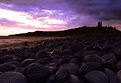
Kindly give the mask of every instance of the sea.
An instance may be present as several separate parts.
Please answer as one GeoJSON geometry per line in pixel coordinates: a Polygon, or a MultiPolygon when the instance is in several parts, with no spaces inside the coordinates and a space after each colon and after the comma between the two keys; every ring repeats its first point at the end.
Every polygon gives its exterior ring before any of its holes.
{"type": "Polygon", "coordinates": [[[44,40],[52,39],[56,39],[60,38],[58,39],[63,38],[65,37],[10,37],[6,36],[8,37],[0,37],[0,49],[3,48],[8,48],[13,47],[11,48],[20,46],[20,43],[22,46],[22,43],[26,42],[24,41],[31,42],[36,42],[34,43],[44,40]]]}

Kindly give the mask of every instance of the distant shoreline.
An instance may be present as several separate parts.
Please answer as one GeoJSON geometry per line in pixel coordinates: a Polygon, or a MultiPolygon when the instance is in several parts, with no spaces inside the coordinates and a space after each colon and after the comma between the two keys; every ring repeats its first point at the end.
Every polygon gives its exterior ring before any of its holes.
{"type": "MultiPolygon", "coordinates": [[[[25,41],[27,41],[30,44],[30,47],[35,46],[37,45],[37,42],[39,42],[44,40],[50,40],[50,39],[61,39],[61,38],[65,38],[65,37],[39,37],[39,36],[35,36],[35,37],[22,37],[20,36],[19,37],[18,36],[16,37],[16,36],[10,37],[8,36],[8,37],[2,37],[2,38],[0,37],[1,42],[2,40],[6,40],[7,41],[8,40],[8,42],[2,41],[5,42],[3,45],[0,45],[0,51],[1,49],[10,49],[10,48],[21,48],[21,47],[25,47],[23,44],[24,44],[25,41]],[[11,41],[10,41],[11,40],[11,41]],[[10,43],[9,43],[10,42],[10,43]]],[[[67,38],[67,37],[66,38],[67,38]]]]}

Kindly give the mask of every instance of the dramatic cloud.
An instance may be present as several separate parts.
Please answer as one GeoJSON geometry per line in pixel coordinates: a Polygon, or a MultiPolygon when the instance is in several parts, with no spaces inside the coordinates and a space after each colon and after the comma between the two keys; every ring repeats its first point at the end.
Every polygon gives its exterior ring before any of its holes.
{"type": "MultiPolygon", "coordinates": [[[[47,30],[51,31],[54,30],[63,30],[76,27],[88,25],[86,26],[94,26],[97,22],[99,20],[103,20],[105,25],[115,26],[120,27],[121,25],[121,0],[0,0],[0,35],[3,28],[14,30],[18,28],[25,32],[29,31],[44,30],[44,31],[47,30]]],[[[6,31],[4,30],[3,30],[4,32],[6,31]]],[[[7,33],[10,34],[12,33],[7,33]]]]}

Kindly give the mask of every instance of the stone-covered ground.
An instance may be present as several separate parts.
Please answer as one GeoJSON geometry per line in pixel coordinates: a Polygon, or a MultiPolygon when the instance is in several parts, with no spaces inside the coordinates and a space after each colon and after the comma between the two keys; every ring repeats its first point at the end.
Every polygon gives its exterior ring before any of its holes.
{"type": "Polygon", "coordinates": [[[39,45],[34,47],[28,48],[30,47],[25,47],[17,49],[13,48],[9,49],[4,49],[0,51],[0,83],[121,83],[121,38],[84,38],[86,39],[78,38],[65,38],[63,39],[59,39],[45,40],[38,42],[39,45]]]}

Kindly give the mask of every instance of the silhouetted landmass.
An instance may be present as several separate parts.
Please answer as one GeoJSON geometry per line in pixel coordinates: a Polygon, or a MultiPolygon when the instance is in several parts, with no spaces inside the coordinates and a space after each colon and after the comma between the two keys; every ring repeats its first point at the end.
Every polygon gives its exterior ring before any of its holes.
{"type": "Polygon", "coordinates": [[[45,36],[43,37],[48,36],[54,37],[53,36],[55,37],[58,36],[58,37],[65,36],[121,36],[121,31],[117,30],[116,28],[110,27],[103,27],[105,26],[99,27],[100,26],[94,27],[88,27],[84,26],[86,27],[81,27],[73,29],[71,29],[63,31],[40,31],[25,33],[21,34],[11,35],[12,36],[45,36]]]}

